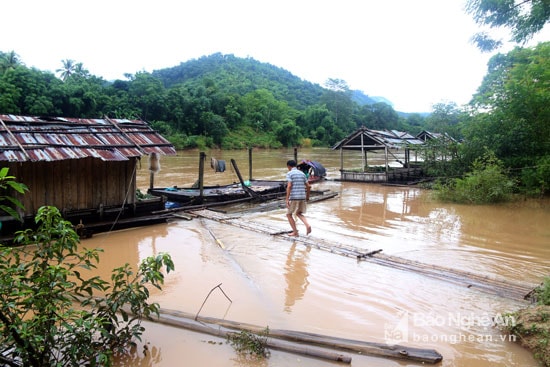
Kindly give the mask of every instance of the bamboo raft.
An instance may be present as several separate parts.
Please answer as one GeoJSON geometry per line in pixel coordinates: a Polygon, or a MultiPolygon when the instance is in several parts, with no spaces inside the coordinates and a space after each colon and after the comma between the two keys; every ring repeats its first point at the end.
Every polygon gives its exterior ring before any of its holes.
{"type": "Polygon", "coordinates": [[[304,244],[306,246],[326,251],[343,256],[354,258],[358,261],[367,261],[378,265],[385,266],[404,271],[410,271],[422,275],[445,281],[496,296],[514,300],[532,300],[533,290],[538,284],[532,285],[504,279],[499,279],[493,276],[478,274],[462,270],[424,263],[395,256],[383,254],[381,249],[373,250],[367,250],[355,246],[330,242],[310,236],[291,237],[287,235],[288,230],[282,231],[265,224],[248,220],[246,221],[241,220],[239,215],[232,216],[208,210],[197,210],[188,213],[193,216],[204,218],[248,230],[276,236],[304,244]]]}

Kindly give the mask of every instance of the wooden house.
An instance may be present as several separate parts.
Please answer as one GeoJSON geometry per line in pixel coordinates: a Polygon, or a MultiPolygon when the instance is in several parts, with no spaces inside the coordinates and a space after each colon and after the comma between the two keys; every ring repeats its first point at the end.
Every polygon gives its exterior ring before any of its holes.
{"type": "Polygon", "coordinates": [[[411,152],[424,143],[423,141],[408,133],[395,130],[373,130],[363,126],[332,147],[333,150],[340,149],[340,171],[341,175],[340,180],[345,181],[374,182],[386,182],[407,181],[416,179],[420,177],[422,173],[421,168],[411,160],[411,152]],[[344,151],[352,151],[361,153],[360,167],[344,167],[344,151]],[[384,156],[384,164],[380,166],[369,165],[368,152],[383,152],[384,156]],[[390,167],[390,161],[399,163],[397,167],[390,167]]]}
{"type": "MultiPolygon", "coordinates": [[[[146,122],[139,120],[113,119],[109,118],[93,119],[0,115],[0,166],[9,168],[9,175],[27,186],[29,190],[25,195],[17,196],[26,208],[20,214],[25,220],[31,220],[42,205],[55,206],[61,211],[66,219],[73,221],[95,222],[105,220],[113,216],[136,216],[155,208],[162,209],[164,204],[158,199],[142,202],[136,198],[136,171],[140,166],[141,156],[176,155],[174,147],[167,140],[150,128],[146,122]]],[[[0,213],[0,219],[6,227],[11,218],[0,213]]]]}

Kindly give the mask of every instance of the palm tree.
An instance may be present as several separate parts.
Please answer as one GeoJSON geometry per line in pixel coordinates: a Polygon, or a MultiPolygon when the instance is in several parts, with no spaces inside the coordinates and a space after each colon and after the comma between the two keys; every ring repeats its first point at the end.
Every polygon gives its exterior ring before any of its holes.
{"type": "Polygon", "coordinates": [[[88,77],[90,73],[89,72],[88,70],[83,67],[83,63],[79,62],[81,63],[76,63],[74,66],[73,75],[77,75],[83,77],[88,77]]]}
{"type": "Polygon", "coordinates": [[[65,81],[76,71],[77,65],[74,60],[70,59],[64,59],[66,60],[62,60],[63,67],[59,69],[56,70],[57,73],[60,73],[60,78],[64,81],[65,81]]]}
{"type": "Polygon", "coordinates": [[[15,51],[11,51],[7,53],[4,53],[0,52],[0,70],[3,74],[7,70],[15,68],[17,65],[21,64],[19,55],[14,52],[15,51]]]}

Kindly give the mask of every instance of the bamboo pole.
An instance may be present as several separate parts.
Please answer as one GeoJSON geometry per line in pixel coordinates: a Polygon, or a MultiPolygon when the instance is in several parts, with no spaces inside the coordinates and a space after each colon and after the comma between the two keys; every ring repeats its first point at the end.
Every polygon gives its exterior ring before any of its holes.
{"type": "MultiPolygon", "coordinates": [[[[525,300],[534,286],[507,279],[491,279],[490,277],[457,269],[428,264],[402,258],[392,255],[386,255],[377,250],[371,251],[349,245],[331,243],[320,238],[306,237],[288,237],[281,233],[281,238],[287,238],[294,242],[300,242],[307,246],[344,256],[355,258],[360,261],[369,261],[375,264],[401,270],[413,272],[469,288],[505,298],[517,300],[525,300]]],[[[249,220],[245,222],[226,216],[214,216],[207,211],[197,212],[192,212],[198,216],[228,224],[244,229],[269,234],[280,233],[266,225],[260,225],[249,220]]]]}
{"type": "Polygon", "coordinates": [[[204,192],[204,162],[206,158],[206,154],[204,152],[200,152],[199,157],[199,179],[198,177],[199,185],[199,192],[200,192],[199,196],[201,201],[202,201],[204,192]]]}
{"type": "MultiPolygon", "coordinates": [[[[349,339],[342,338],[313,333],[290,330],[269,328],[267,344],[270,347],[294,353],[302,354],[314,357],[349,363],[351,362],[351,357],[338,353],[328,351],[324,349],[342,350],[366,355],[403,360],[409,360],[432,364],[442,361],[442,355],[433,349],[426,349],[349,339]]],[[[199,316],[195,320],[195,316],[185,312],[161,308],[158,320],[152,320],[165,324],[188,329],[226,338],[229,333],[236,331],[246,331],[258,334],[263,332],[267,328],[256,325],[209,317],[199,316]]]]}
{"type": "MultiPolygon", "coordinates": [[[[317,358],[347,363],[351,363],[351,357],[347,355],[327,351],[321,348],[317,348],[309,346],[304,346],[294,343],[268,338],[266,342],[266,346],[276,349],[292,353],[305,355],[317,358]]],[[[169,326],[178,327],[193,331],[215,336],[226,339],[232,334],[235,334],[235,331],[217,327],[213,327],[202,322],[192,320],[185,317],[177,316],[162,312],[158,318],[152,320],[169,326]]]]}

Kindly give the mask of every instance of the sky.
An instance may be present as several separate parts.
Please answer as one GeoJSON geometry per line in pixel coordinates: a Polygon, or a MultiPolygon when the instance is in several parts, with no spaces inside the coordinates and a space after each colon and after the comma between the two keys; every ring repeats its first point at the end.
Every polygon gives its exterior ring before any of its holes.
{"type": "Polygon", "coordinates": [[[461,105],[469,102],[485,75],[490,54],[482,53],[469,41],[478,28],[464,10],[465,0],[160,0],[153,1],[133,0],[18,0],[2,3],[2,33],[0,37],[0,52],[15,51],[26,66],[54,72],[62,66],[62,60],[69,59],[83,63],[84,68],[106,80],[125,79],[124,73],[148,72],[176,66],[183,62],[217,53],[248,57],[280,67],[305,80],[322,85],[330,78],[343,79],[352,90],[360,90],[370,96],[381,96],[392,102],[395,110],[403,112],[430,112],[433,104],[453,102],[461,105]]]}

